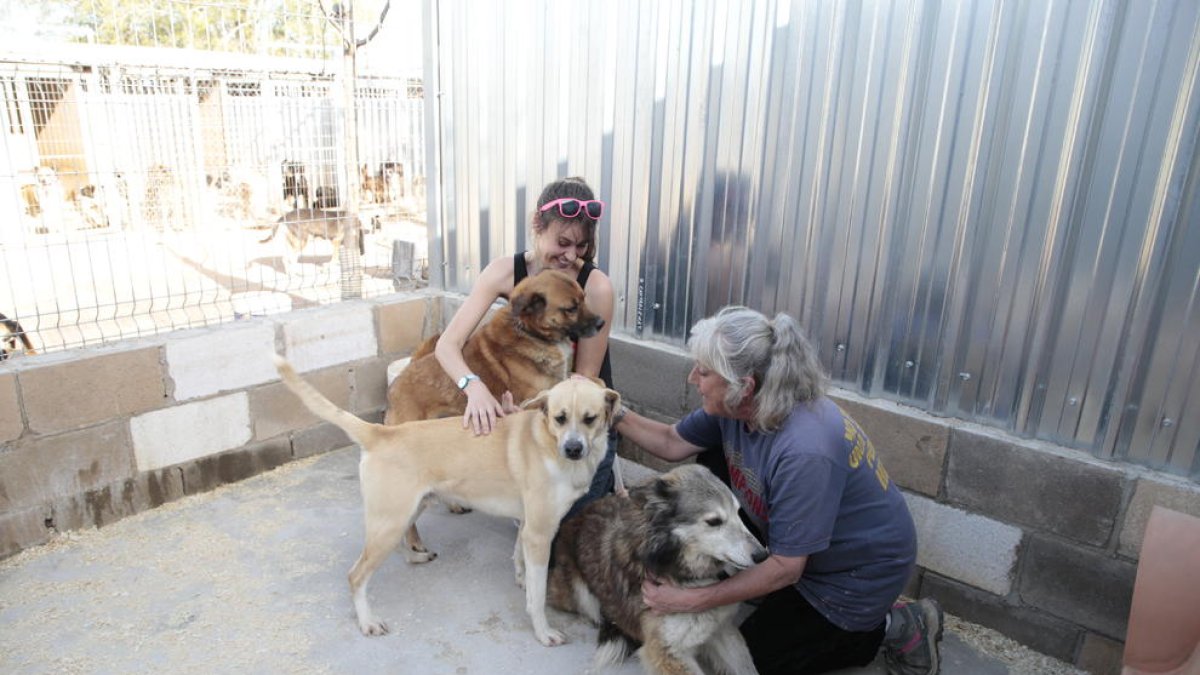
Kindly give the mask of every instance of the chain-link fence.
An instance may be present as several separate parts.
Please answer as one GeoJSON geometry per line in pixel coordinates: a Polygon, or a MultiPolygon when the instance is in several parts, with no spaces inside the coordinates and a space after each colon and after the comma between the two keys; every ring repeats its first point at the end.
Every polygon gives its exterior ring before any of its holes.
{"type": "MultiPolygon", "coordinates": [[[[50,0],[0,9],[0,23],[7,26],[0,50],[0,308],[6,333],[25,332],[34,351],[67,348],[386,292],[420,283],[425,246],[424,93],[420,73],[420,32],[387,43],[388,23],[419,24],[419,4],[362,3],[349,6],[287,0],[275,3],[229,0],[220,2],[50,0]],[[351,11],[370,18],[358,23],[351,11]]],[[[28,349],[20,340],[8,339],[5,352],[28,349]]]]}

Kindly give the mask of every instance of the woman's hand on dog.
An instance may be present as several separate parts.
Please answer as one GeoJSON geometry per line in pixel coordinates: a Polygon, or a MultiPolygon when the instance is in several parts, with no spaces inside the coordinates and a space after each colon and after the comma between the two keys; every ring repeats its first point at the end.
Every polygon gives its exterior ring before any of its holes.
{"type": "Polygon", "coordinates": [[[692,589],[679,587],[668,581],[649,575],[643,580],[642,587],[643,603],[652,611],[659,613],[666,614],[703,611],[710,608],[704,602],[703,588],[692,589]]]}
{"type": "MultiPolygon", "coordinates": [[[[499,419],[505,415],[506,409],[492,395],[485,385],[479,379],[469,383],[465,391],[468,399],[463,418],[463,428],[470,427],[476,435],[490,434],[499,419]]],[[[510,393],[507,399],[511,402],[512,398],[510,393]]]]}
{"type": "Polygon", "coordinates": [[[509,414],[519,412],[521,411],[521,407],[514,402],[514,397],[511,391],[505,391],[501,399],[501,404],[504,414],[509,414]]]}

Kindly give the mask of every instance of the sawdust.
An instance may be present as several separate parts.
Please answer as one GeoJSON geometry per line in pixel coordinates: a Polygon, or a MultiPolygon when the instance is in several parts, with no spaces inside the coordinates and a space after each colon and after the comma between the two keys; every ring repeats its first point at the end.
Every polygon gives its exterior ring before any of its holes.
{"type": "Polygon", "coordinates": [[[1012,675],[1086,675],[1086,672],[1049,656],[1034,651],[995,631],[947,614],[945,618],[946,630],[952,632],[978,652],[1003,662],[1009,666],[1012,675]]]}

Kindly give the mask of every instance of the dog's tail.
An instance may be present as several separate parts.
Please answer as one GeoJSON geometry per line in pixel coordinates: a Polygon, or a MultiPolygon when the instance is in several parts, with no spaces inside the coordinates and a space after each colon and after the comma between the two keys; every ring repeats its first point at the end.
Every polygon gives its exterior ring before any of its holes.
{"type": "Polygon", "coordinates": [[[353,440],[365,449],[367,440],[373,437],[376,425],[365,421],[335,405],[298,375],[285,358],[275,353],[274,363],[283,381],[298,397],[312,413],[344,430],[353,440]]]}
{"type": "Polygon", "coordinates": [[[605,618],[599,628],[597,640],[597,647],[592,660],[592,668],[598,672],[603,672],[608,669],[616,667],[623,663],[629,656],[642,645],[626,634],[614,623],[605,618]]]}

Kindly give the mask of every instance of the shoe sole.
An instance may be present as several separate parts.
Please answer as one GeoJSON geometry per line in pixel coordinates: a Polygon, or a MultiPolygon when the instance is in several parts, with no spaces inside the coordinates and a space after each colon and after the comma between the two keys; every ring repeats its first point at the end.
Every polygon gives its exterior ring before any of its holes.
{"type": "Polygon", "coordinates": [[[933,636],[933,642],[930,646],[931,669],[929,670],[930,675],[938,675],[940,672],[940,650],[938,646],[942,639],[944,626],[944,613],[939,604],[931,598],[927,602],[934,610],[932,618],[933,626],[925,626],[933,636]]]}

